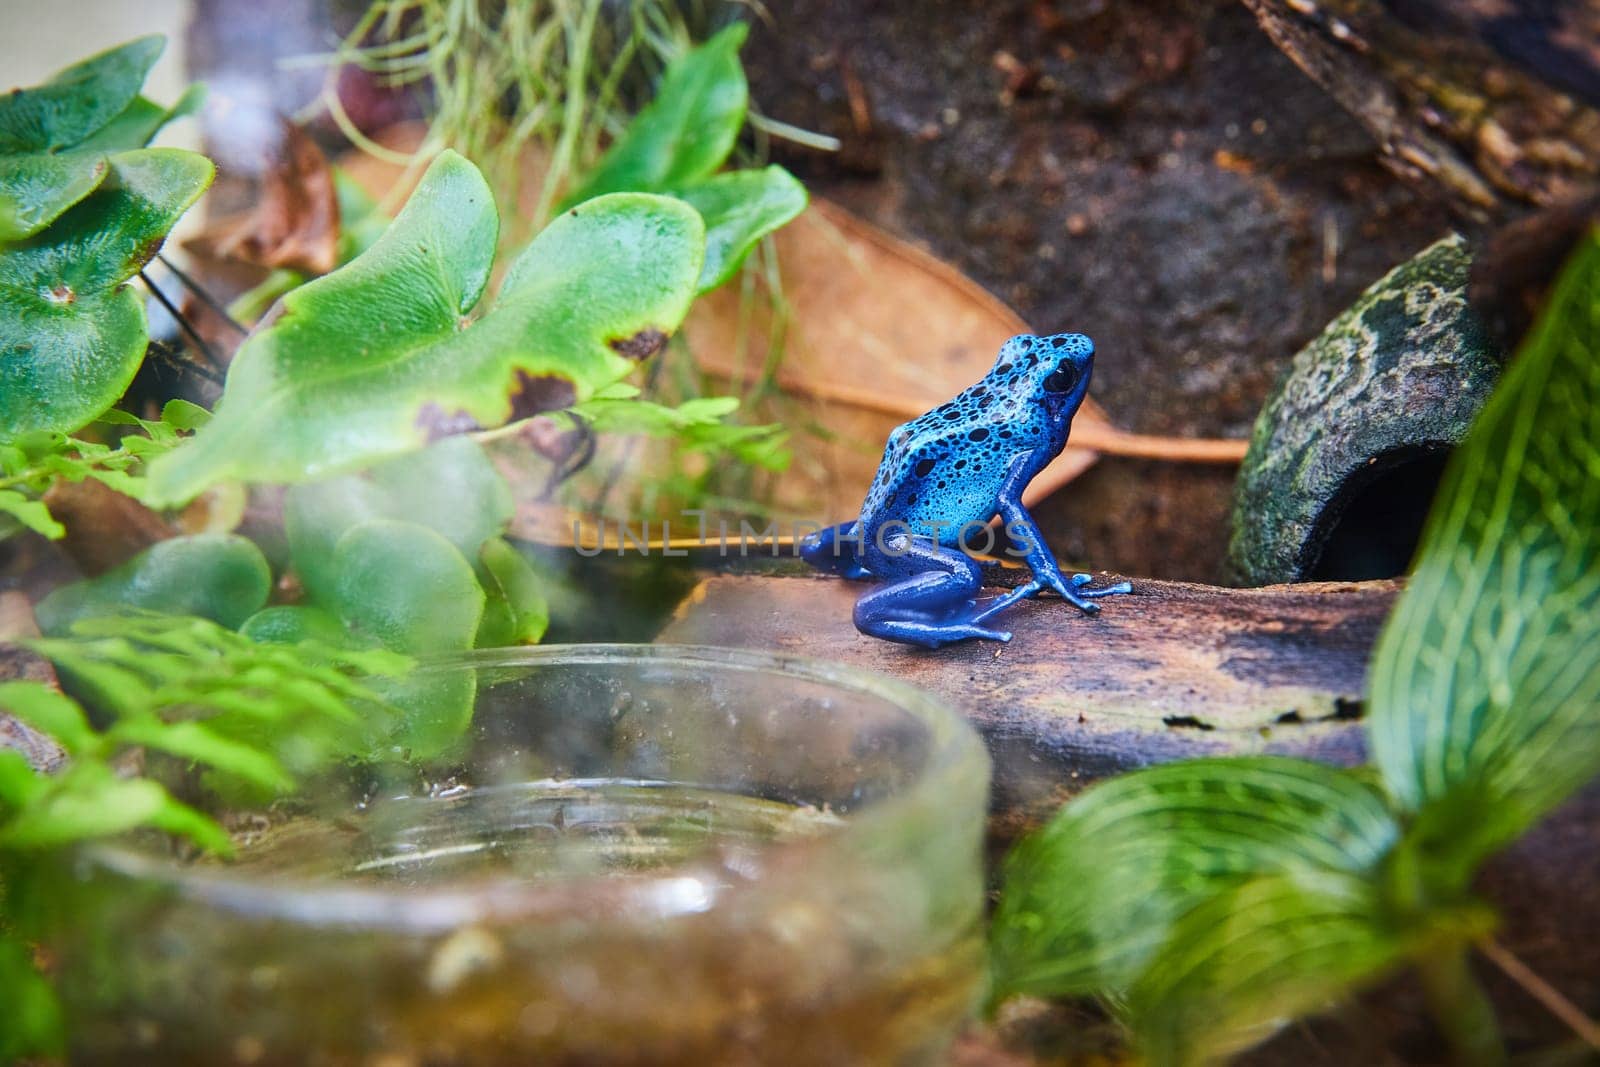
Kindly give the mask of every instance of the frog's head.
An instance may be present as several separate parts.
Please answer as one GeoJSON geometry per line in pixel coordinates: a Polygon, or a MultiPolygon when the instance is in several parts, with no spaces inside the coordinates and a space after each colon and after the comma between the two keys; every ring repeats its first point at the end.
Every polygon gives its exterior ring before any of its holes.
{"type": "Polygon", "coordinates": [[[1072,417],[1088,391],[1094,356],[1094,343],[1088,336],[1076,333],[1063,333],[1048,336],[1020,335],[1009,340],[1002,348],[991,377],[998,379],[1010,378],[1014,381],[1016,392],[1043,403],[1053,416],[1072,417]]]}

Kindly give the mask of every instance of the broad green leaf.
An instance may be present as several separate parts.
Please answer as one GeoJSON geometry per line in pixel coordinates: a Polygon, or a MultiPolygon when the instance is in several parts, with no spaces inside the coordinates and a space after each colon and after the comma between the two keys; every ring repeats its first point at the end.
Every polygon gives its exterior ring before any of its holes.
{"type": "Polygon", "coordinates": [[[1381,795],[1361,778],[1345,771],[1281,757],[1245,757],[1180,762],[1143,769],[1103,782],[1067,804],[1043,830],[1021,841],[1005,862],[1002,893],[991,931],[996,998],[1018,993],[1061,995],[1127,989],[1162,951],[1183,917],[1215,896],[1256,877],[1302,872],[1362,875],[1376,870],[1400,832],[1381,795]]]}
{"type": "Polygon", "coordinates": [[[540,578],[524,556],[502,538],[494,538],[484,543],[479,556],[486,595],[484,614],[475,641],[477,647],[496,647],[519,644],[534,644],[542,639],[549,625],[549,607],[540,578]]]}
{"type": "Polygon", "coordinates": [[[1152,1067],[1215,1063],[1254,1044],[1294,1017],[1329,1006],[1356,984],[1377,979],[1405,958],[1414,941],[1389,932],[1370,880],[1335,872],[1300,872],[1252,879],[1207,899],[1177,923],[1164,950],[1128,992],[1123,1014],[1152,1067]]]}
{"type": "Polygon", "coordinates": [[[0,95],[0,154],[52,151],[76,145],[112,121],[135,99],[147,75],[164,48],[165,40],[159,35],[149,35],[102,52],[64,69],[43,85],[0,95]]]}
{"type": "MultiPolygon", "coordinates": [[[[442,535],[416,523],[379,519],[355,525],[338,542],[332,568],[337,577],[332,609],[359,632],[372,636],[390,650],[420,657],[471,649],[483,615],[484,594],[470,564],[442,535]]],[[[394,734],[395,742],[418,758],[439,754],[458,740],[471,721],[476,685],[470,671],[435,673],[372,680],[373,689],[405,713],[394,734]]]]}
{"type": "Polygon", "coordinates": [[[285,523],[294,567],[306,589],[324,601],[332,596],[337,574],[332,563],[335,546],[350,527],[369,519],[403,519],[417,522],[445,536],[467,560],[477,559],[484,542],[501,534],[515,509],[509,488],[476,441],[463,435],[446,439],[419,452],[380,464],[366,475],[341,477],[292,487],[285,501],[285,523]]]}
{"type": "Polygon", "coordinates": [[[0,684],[0,708],[52,737],[70,754],[93,752],[99,745],[99,739],[78,704],[67,696],[41,683],[32,681],[8,681],[0,684]]]}
{"type": "Polygon", "coordinates": [[[773,164],[764,169],[728,172],[675,190],[674,194],[689,203],[702,215],[706,228],[707,254],[698,287],[702,293],[716,288],[731,279],[757,241],[796,218],[805,208],[809,199],[804,186],[782,167],[773,164]]]}
{"type": "Polygon", "coordinates": [[[361,631],[377,638],[387,648],[409,655],[427,655],[470,648],[481,616],[483,595],[471,566],[450,541],[420,524],[391,520],[371,520],[352,527],[340,540],[334,555],[338,614],[361,631]]]}
{"type": "Polygon", "coordinates": [[[736,22],[671,63],[652,103],[641,110],[584,181],[564,202],[569,207],[603,194],[627,191],[665,191],[694,183],[714,173],[728,157],[745,120],[749,92],[738,54],[747,34],[747,26],[736,22]]]}
{"type": "Polygon", "coordinates": [[[211,182],[213,166],[198,154],[172,149],[143,149],[113,156],[110,177],[42,233],[0,251],[0,441],[34,430],[72,430],[89,422],[121,397],[141,362],[147,342],[143,304],[135,290],[123,284],[156,254],[171,227],[211,182]]]}
{"type": "Polygon", "coordinates": [[[255,642],[295,645],[308,640],[335,647],[349,645],[352,636],[336,616],[327,610],[303,604],[270,606],[254,614],[241,625],[239,633],[255,642]]]}
{"type": "Polygon", "coordinates": [[[1515,837],[1600,771],[1600,392],[1600,235],[1583,241],[1533,331],[1448,467],[1412,576],[1374,652],[1368,722],[1373,756],[1393,797],[1419,820],[1419,834],[1434,839],[1447,890],[1459,889],[1482,857],[1515,837]]]}
{"type": "Polygon", "coordinates": [[[111,164],[103,150],[85,149],[0,157],[0,246],[34,235],[95,189],[107,175],[111,164]]]}
{"type": "Polygon", "coordinates": [[[34,235],[97,187],[110,171],[110,161],[107,154],[142,148],[166,122],[192,109],[203,96],[195,86],[170,110],[139,96],[108,125],[83,142],[68,150],[0,156],[0,245],[34,235]]]}
{"type": "Polygon", "coordinates": [[[142,96],[137,97],[107,125],[78,145],[79,149],[93,148],[108,152],[116,152],[145,147],[165,125],[181,117],[197,113],[205,101],[205,88],[198,83],[188,87],[176,103],[168,109],[142,96]]]}
{"type": "Polygon", "coordinates": [[[172,538],[158,543],[121,566],[98,577],[66,586],[47,596],[36,608],[41,630],[52,636],[64,635],[76,620],[137,609],[179,615],[196,615],[234,629],[266,603],[272,577],[264,557],[252,542],[233,534],[206,534],[172,538]]]}
{"type": "Polygon", "coordinates": [[[189,443],[151,464],[151,499],[177,505],[217,480],[300,482],[352,470],[390,456],[415,451],[434,439],[563,407],[622,377],[678,327],[690,304],[703,257],[704,227],[694,210],[669,198],[624,193],[595,200],[554,220],[511,267],[495,305],[475,321],[467,319],[489,277],[497,230],[492,195],[475,166],[447,151],[433,162],[414,195],[381,239],[349,264],[282,297],[283,315],[244,344],[230,368],[225,393],[214,420],[189,443]]]}
{"type": "Polygon", "coordinates": [[[65,1032],[61,1008],[51,983],[35,966],[31,948],[15,937],[10,931],[0,928],[0,1003],[6,1004],[6,1025],[0,1028],[0,1063],[16,1062],[26,1057],[59,1057],[65,1050],[65,1032]]]}

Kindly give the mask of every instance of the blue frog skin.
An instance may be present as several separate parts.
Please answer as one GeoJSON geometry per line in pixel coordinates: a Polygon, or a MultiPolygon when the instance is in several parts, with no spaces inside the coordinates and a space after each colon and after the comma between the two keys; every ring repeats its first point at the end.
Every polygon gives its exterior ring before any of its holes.
{"type": "Polygon", "coordinates": [[[1100,611],[1095,598],[1131,592],[1128,582],[1092,590],[1087,573],[1065,578],[1020,499],[1025,486],[1065,448],[1073,417],[1088,391],[1094,355],[1093,341],[1081,334],[1067,333],[1044,337],[1020,335],[1005,342],[991,371],[948,403],[894,429],[858,519],[814,533],[801,540],[800,555],[815,567],[847,578],[882,583],[859,598],[853,614],[857,629],[870,636],[932,648],[971,638],[1010,641],[1011,633],[986,627],[984,622],[1023,599],[1051,590],[1089,615],[1100,611]],[[986,526],[997,514],[1032,572],[1030,582],[987,601],[978,601],[983,571],[966,550],[986,551],[994,534],[986,526]]]}

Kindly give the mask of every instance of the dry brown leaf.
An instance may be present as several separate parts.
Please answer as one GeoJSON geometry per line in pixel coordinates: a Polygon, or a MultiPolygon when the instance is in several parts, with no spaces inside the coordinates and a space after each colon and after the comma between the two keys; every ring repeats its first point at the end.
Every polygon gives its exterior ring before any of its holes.
{"type": "Polygon", "coordinates": [[[268,151],[268,160],[262,171],[262,185],[255,209],[220,221],[194,240],[202,252],[218,259],[234,259],[269,268],[287,268],[318,276],[336,267],[340,221],[331,167],[323,153],[302,128],[283,117],[279,123],[280,138],[268,151]]]}

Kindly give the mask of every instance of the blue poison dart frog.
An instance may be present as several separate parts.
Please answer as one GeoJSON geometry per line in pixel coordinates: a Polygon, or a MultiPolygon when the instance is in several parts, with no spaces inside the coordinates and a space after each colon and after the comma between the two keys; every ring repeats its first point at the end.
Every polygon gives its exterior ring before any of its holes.
{"type": "Polygon", "coordinates": [[[856,521],[822,530],[802,539],[799,554],[815,567],[846,577],[883,583],[860,597],[853,612],[857,629],[871,636],[933,648],[972,637],[1008,641],[1012,635],[983,624],[1018,601],[1050,589],[1089,615],[1100,610],[1093,598],[1131,592],[1128,582],[1091,590],[1087,573],[1065,578],[1020,499],[1025,486],[1064,449],[1073,417],[1088,391],[1095,348],[1089,337],[1070,333],[1044,337],[1020,335],[1005,342],[992,369],[978,382],[947,403],[893,430],[888,439],[884,457],[856,521]],[[988,601],[977,601],[983,571],[969,553],[988,551],[995,541],[990,519],[1000,515],[1014,552],[1024,555],[1032,580],[988,601]]]}

